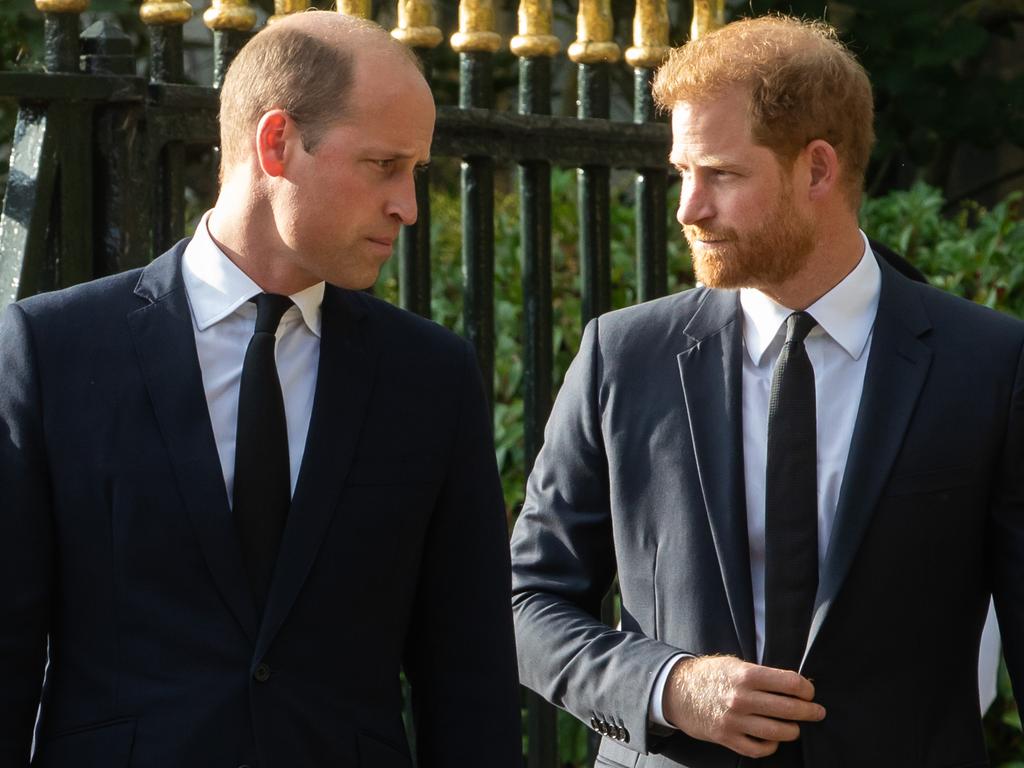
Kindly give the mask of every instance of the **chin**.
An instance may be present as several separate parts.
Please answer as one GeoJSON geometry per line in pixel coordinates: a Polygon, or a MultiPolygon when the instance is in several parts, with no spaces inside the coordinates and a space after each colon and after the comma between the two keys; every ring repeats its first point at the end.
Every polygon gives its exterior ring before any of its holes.
{"type": "Polygon", "coordinates": [[[357,291],[366,290],[373,287],[379,276],[379,268],[375,268],[371,273],[369,272],[357,275],[349,274],[335,276],[327,279],[327,282],[334,286],[348,290],[357,291]]]}

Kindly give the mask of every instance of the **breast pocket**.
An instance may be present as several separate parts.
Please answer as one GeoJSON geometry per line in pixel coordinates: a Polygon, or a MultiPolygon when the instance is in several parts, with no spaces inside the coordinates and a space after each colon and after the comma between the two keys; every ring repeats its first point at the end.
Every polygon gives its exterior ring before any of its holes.
{"type": "Polygon", "coordinates": [[[891,477],[886,487],[885,495],[890,497],[922,495],[947,495],[957,489],[970,485],[976,479],[976,469],[972,466],[954,466],[907,472],[899,472],[891,477]]]}

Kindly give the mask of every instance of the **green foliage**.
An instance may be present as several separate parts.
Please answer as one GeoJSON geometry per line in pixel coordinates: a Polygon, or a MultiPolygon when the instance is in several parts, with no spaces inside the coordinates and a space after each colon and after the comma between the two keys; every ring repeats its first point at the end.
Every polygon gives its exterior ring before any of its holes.
{"type": "Polygon", "coordinates": [[[862,211],[866,232],[902,253],[928,275],[934,285],[982,304],[1024,318],[1024,192],[1015,192],[989,210],[971,202],[964,203],[952,216],[943,216],[944,201],[938,189],[919,183],[906,192],[892,193],[882,198],[866,201],[862,211]]]}

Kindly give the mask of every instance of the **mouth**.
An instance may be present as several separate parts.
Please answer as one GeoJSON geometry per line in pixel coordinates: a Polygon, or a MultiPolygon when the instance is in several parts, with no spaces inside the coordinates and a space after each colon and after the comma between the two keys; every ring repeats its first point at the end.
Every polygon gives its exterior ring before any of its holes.
{"type": "Polygon", "coordinates": [[[370,237],[366,239],[372,243],[386,249],[391,250],[394,242],[394,238],[384,237],[370,237]]]}
{"type": "Polygon", "coordinates": [[[717,235],[705,232],[696,232],[692,231],[684,232],[690,244],[705,247],[714,247],[721,246],[730,242],[733,239],[727,235],[717,235]]]}

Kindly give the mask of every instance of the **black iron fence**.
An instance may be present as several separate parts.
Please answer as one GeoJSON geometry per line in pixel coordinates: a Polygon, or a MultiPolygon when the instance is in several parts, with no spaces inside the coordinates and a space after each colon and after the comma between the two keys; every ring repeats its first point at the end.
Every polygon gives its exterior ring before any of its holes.
{"type": "MultiPolygon", "coordinates": [[[[669,18],[666,0],[637,0],[633,46],[624,53],[635,80],[633,122],[610,121],[610,74],[623,53],[612,39],[610,0],[581,0],[575,39],[567,54],[578,67],[577,117],[552,117],[551,112],[552,61],[562,46],[552,33],[551,0],[521,0],[518,34],[508,42],[519,68],[518,109],[513,113],[493,110],[492,58],[503,41],[493,29],[492,0],[462,0],[459,30],[450,41],[460,60],[459,107],[439,107],[432,155],[461,159],[464,330],[476,348],[488,388],[494,372],[494,204],[496,163],[517,165],[520,207],[523,314],[524,459],[528,471],[539,449],[553,394],[551,242],[551,168],[578,168],[578,220],[582,323],[611,307],[610,172],[615,168],[635,171],[637,298],[645,301],[667,291],[666,241],[669,127],[655,120],[648,82],[667,51],[669,18]]],[[[214,81],[207,87],[184,84],[182,24],[192,15],[187,0],[145,0],[140,11],[150,35],[149,79],[137,76],[132,40],[113,24],[99,21],[80,34],[80,17],[89,0],[35,0],[45,17],[45,73],[0,73],[0,97],[15,97],[19,108],[0,227],[0,308],[19,298],[145,264],[185,234],[185,147],[217,145],[218,88],[228,64],[250,33],[256,17],[244,0],[216,0],[203,16],[214,37],[214,81]]],[[[429,170],[417,176],[419,220],[402,232],[397,253],[401,305],[424,316],[430,316],[430,249],[429,170]]],[[[399,0],[395,37],[417,50],[430,74],[431,52],[443,39],[432,23],[430,0],[399,0]]],[[[554,710],[530,694],[527,719],[529,768],[558,764],[554,710]]],[[[723,3],[697,0],[691,10],[695,32],[720,22],[723,3]]],[[[369,16],[368,0],[343,0],[341,11],[369,16]]],[[[304,0],[279,0],[278,13],[301,11],[304,0]]]]}

